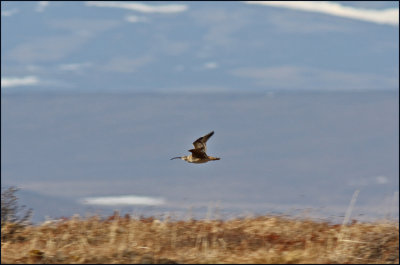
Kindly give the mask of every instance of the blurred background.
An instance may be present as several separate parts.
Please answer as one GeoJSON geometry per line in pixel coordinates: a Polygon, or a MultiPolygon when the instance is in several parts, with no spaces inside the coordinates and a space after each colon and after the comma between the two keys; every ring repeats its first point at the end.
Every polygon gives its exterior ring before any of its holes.
{"type": "Polygon", "coordinates": [[[1,1],[1,174],[2,188],[14,185],[22,189],[18,193],[22,203],[33,210],[34,222],[76,214],[110,214],[113,210],[142,215],[170,215],[180,218],[227,218],[237,216],[272,213],[309,216],[334,221],[342,220],[354,192],[360,190],[352,215],[356,220],[399,218],[399,5],[397,1],[257,2],[53,2],[46,1],[18,2],[1,1]],[[215,134],[208,142],[208,154],[222,159],[204,164],[192,164],[179,160],[169,161],[171,157],[187,155],[193,141],[213,130],[215,134]]]}

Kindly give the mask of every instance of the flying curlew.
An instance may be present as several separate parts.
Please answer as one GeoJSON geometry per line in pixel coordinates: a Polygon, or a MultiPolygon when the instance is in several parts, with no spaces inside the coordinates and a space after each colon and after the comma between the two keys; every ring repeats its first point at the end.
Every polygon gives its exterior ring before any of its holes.
{"type": "Polygon", "coordinates": [[[206,145],[207,140],[214,134],[214,130],[206,135],[197,139],[197,140],[193,142],[194,148],[189,150],[192,154],[191,154],[187,156],[177,157],[171,158],[171,160],[180,158],[181,159],[191,163],[205,163],[209,161],[216,160],[220,160],[220,158],[209,156],[206,153],[207,148],[206,145]]]}

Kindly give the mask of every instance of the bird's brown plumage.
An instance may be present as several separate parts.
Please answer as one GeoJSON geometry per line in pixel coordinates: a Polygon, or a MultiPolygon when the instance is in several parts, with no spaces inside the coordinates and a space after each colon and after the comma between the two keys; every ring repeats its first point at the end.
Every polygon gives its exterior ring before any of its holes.
{"type": "Polygon", "coordinates": [[[210,137],[214,134],[214,130],[206,135],[199,138],[195,141],[193,143],[194,149],[188,150],[193,153],[192,154],[193,156],[201,158],[207,158],[207,153],[206,155],[207,148],[206,143],[210,137]]]}
{"type": "Polygon", "coordinates": [[[193,143],[194,149],[190,149],[189,152],[191,152],[191,155],[179,157],[175,157],[170,160],[180,158],[186,161],[193,163],[204,163],[213,160],[220,160],[220,158],[213,157],[206,154],[207,148],[206,143],[210,137],[214,134],[214,130],[206,135],[199,138],[195,141],[193,143]]]}

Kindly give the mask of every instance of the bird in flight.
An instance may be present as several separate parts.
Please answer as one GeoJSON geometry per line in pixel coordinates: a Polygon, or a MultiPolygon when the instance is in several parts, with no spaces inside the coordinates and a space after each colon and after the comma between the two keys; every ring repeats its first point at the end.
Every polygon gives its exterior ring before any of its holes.
{"type": "Polygon", "coordinates": [[[216,160],[220,160],[220,158],[209,156],[206,153],[207,148],[206,145],[207,140],[214,134],[214,130],[206,135],[199,138],[195,141],[193,143],[194,147],[195,148],[188,151],[192,153],[190,155],[186,156],[177,157],[171,158],[171,160],[176,159],[181,159],[191,163],[205,163],[209,161],[216,160]]]}

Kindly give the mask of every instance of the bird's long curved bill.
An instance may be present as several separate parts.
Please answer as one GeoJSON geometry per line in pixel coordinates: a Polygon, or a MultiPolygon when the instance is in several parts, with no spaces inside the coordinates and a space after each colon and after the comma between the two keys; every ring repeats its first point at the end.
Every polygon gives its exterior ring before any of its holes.
{"type": "Polygon", "coordinates": [[[182,157],[174,157],[169,160],[177,159],[180,159],[182,157]]]}

